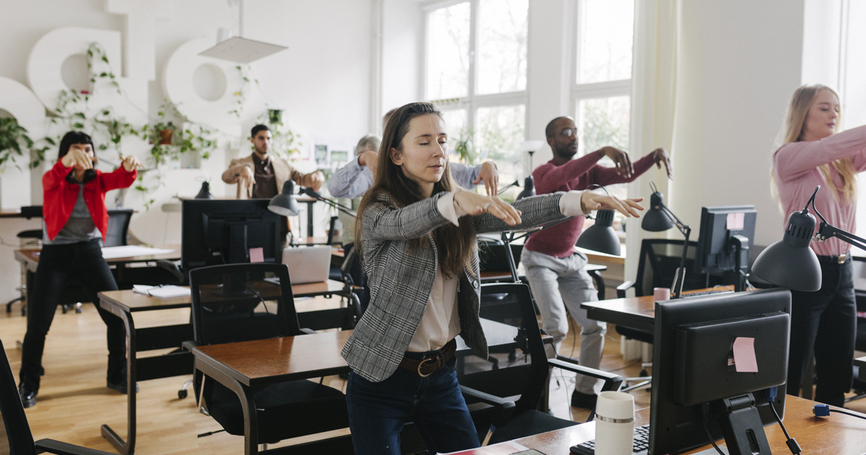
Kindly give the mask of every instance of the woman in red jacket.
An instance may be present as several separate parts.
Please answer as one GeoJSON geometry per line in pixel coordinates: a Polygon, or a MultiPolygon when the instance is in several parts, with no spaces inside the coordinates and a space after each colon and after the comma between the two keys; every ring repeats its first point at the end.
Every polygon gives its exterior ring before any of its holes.
{"type": "MultiPolygon", "coordinates": [[[[35,405],[41,376],[44,372],[41,363],[46,336],[68,279],[76,279],[97,303],[97,292],[118,288],[101,251],[101,243],[105,236],[108,223],[105,194],[112,189],[129,187],[136,179],[136,168],[143,166],[134,156],[127,156],[117,170],[107,174],[94,169],[95,158],[92,139],[87,134],[73,131],[66,133],[60,144],[58,162],[43,176],[44,204],[43,245],[35,278],[32,297],[28,302],[28,314],[27,331],[24,339],[20,375],[19,392],[24,408],[35,405]]],[[[98,312],[107,326],[108,363],[107,386],[122,393],[127,391],[125,348],[125,331],[122,321],[97,305],[98,312]]]]}

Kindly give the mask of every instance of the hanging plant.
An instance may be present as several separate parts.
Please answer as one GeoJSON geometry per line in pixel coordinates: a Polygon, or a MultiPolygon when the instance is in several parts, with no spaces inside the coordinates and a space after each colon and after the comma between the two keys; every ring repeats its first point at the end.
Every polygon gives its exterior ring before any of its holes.
{"type": "Polygon", "coordinates": [[[235,108],[229,111],[229,113],[239,118],[242,113],[249,95],[249,91],[251,83],[259,84],[258,80],[250,77],[251,71],[251,67],[248,65],[238,65],[235,67],[238,72],[242,81],[241,85],[238,90],[234,94],[236,103],[235,108]]]}
{"type": "Polygon", "coordinates": [[[189,121],[181,114],[170,100],[166,97],[157,114],[158,118],[156,122],[146,125],[144,137],[153,143],[150,152],[151,158],[156,165],[164,164],[171,160],[179,160],[182,155],[188,153],[198,154],[202,159],[209,159],[211,150],[217,147],[217,142],[214,136],[214,131],[205,125],[189,121]],[[183,129],[177,127],[173,121],[167,119],[168,114],[183,121],[187,127],[183,129]]]}

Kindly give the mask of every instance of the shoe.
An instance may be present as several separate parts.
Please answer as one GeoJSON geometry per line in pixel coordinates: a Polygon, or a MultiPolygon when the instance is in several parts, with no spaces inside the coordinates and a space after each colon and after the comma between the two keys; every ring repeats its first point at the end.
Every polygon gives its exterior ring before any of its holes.
{"type": "Polygon", "coordinates": [[[36,399],[38,392],[38,387],[27,381],[23,381],[19,386],[19,396],[22,402],[23,408],[29,408],[35,405],[37,400],[36,399]]]}
{"type": "MultiPolygon", "coordinates": [[[[128,389],[128,383],[125,375],[117,382],[113,382],[108,379],[106,383],[107,387],[117,391],[123,394],[126,394],[128,389]]],[[[136,394],[139,390],[139,386],[136,383],[136,394]]]]}
{"type": "Polygon", "coordinates": [[[588,409],[594,409],[596,405],[598,396],[595,394],[585,394],[575,390],[572,395],[571,400],[571,406],[574,407],[588,409]]]}

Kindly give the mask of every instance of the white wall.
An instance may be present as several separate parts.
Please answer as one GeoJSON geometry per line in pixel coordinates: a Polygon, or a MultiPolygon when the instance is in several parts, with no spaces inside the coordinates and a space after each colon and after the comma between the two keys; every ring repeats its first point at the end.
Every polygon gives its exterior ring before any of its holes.
{"type": "Polygon", "coordinates": [[[381,136],[381,116],[389,110],[411,102],[421,100],[423,96],[422,82],[424,38],[424,15],[418,3],[404,0],[383,0],[383,15],[382,84],[381,88],[382,98],[377,132],[381,136]]]}
{"type": "MultiPolygon", "coordinates": [[[[259,87],[253,87],[244,113],[239,120],[228,115],[227,123],[236,122],[237,136],[227,148],[227,141],[197,170],[176,169],[176,162],[166,167],[164,174],[164,186],[151,196],[157,198],[154,206],[146,212],[134,191],[127,192],[125,205],[139,210],[132,222],[131,231],[144,240],[154,243],[180,243],[180,220],[178,212],[162,212],[159,206],[177,201],[174,195],[191,196],[197,192],[202,178],[210,179],[213,194],[234,194],[234,188],[223,185],[218,175],[230,159],[249,153],[248,142],[243,141],[255,119],[265,109],[264,103],[284,109],[284,118],[301,137],[302,151],[309,151],[314,143],[340,144],[341,148],[352,145],[368,131],[370,123],[371,47],[372,0],[329,0],[325,2],[296,0],[250,0],[245,2],[244,33],[246,38],[286,45],[289,49],[252,64],[252,75],[259,80],[259,87]]],[[[122,31],[124,41],[128,40],[125,16],[106,12],[106,0],[29,0],[25,2],[4,2],[0,25],[0,76],[27,85],[26,67],[31,50],[40,38],[55,28],[70,26],[122,31]]],[[[168,59],[181,44],[199,37],[215,40],[217,27],[229,27],[237,34],[237,8],[230,8],[227,1],[211,0],[162,1],[147,4],[160,17],[153,24],[154,80],[146,81],[148,115],[154,117],[165,95],[161,81],[168,59]]],[[[18,282],[18,265],[10,259],[12,247],[3,247],[0,252],[10,260],[0,262],[0,300],[11,297],[18,282]]],[[[14,242],[18,224],[4,223],[0,225],[0,235],[8,245],[14,242]]],[[[147,144],[135,144],[128,148],[125,143],[124,152],[147,158],[147,144]]],[[[123,55],[123,59],[140,59],[142,54],[123,55]]],[[[33,202],[41,201],[41,193],[33,195],[33,202]]],[[[29,205],[31,200],[21,200],[15,205],[29,205]]],[[[317,213],[317,223],[326,217],[324,213],[317,213]]],[[[48,156],[56,159],[56,150],[50,150],[48,156]]],[[[117,70],[122,62],[112,62],[117,70]]],[[[38,187],[38,174],[33,182],[38,187]]]]}
{"type": "Polygon", "coordinates": [[[718,2],[710,0],[682,2],[682,24],[680,40],[675,132],[672,150],[675,174],[668,200],[673,211],[686,223],[698,229],[701,206],[720,205],[754,204],[758,212],[756,244],[767,245],[781,239],[784,220],[770,194],[769,175],[775,137],[781,125],[788,100],[801,81],[803,26],[803,3],[784,0],[718,2]]]}

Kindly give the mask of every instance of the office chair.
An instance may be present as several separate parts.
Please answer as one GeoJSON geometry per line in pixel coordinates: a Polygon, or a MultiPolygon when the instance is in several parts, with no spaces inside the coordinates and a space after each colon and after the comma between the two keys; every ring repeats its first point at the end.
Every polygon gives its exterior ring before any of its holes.
{"type": "Polygon", "coordinates": [[[605,380],[602,391],[617,390],[623,381],[618,375],[578,365],[576,360],[561,356],[551,359],[547,358],[528,285],[521,283],[495,283],[482,285],[480,313],[490,347],[490,356],[498,358],[498,362],[492,363],[473,356],[465,356],[458,364],[458,378],[480,437],[484,444],[494,443],[576,425],[573,421],[553,417],[542,409],[542,398],[546,393],[550,368],[555,367],[605,380]],[[514,361],[508,362],[508,353],[516,347],[521,355],[514,361]]]}
{"type": "MultiPolygon", "coordinates": [[[[637,297],[653,295],[653,288],[658,287],[672,287],[675,273],[680,264],[682,256],[683,241],[670,239],[643,239],[640,250],[638,270],[635,281],[627,281],[617,287],[617,298],[625,298],[627,290],[633,288],[637,297]]],[[[697,242],[690,240],[686,261],[686,274],[683,290],[701,289],[707,287],[709,283],[707,274],[702,274],[697,271],[695,258],[697,249],[697,242]]],[[[628,339],[632,339],[651,344],[653,343],[653,333],[617,325],[616,332],[628,339]]],[[[625,378],[626,383],[638,381],[635,385],[627,387],[622,390],[627,391],[650,385],[651,378],[646,368],[652,364],[645,364],[638,378],[625,378]]]]}
{"type": "MultiPolygon", "coordinates": [[[[16,236],[18,237],[21,248],[40,248],[43,233],[41,228],[39,229],[31,229],[18,232],[16,236]]],[[[17,289],[21,292],[19,296],[6,303],[6,312],[11,314],[12,305],[17,302],[22,302],[21,312],[22,316],[26,316],[26,272],[22,264],[21,277],[21,285],[17,289]]],[[[20,208],[21,216],[27,219],[42,217],[42,206],[24,206],[20,208]]]]}
{"type": "MultiPolygon", "coordinates": [[[[212,266],[192,270],[189,275],[191,288],[194,341],[200,345],[237,342],[283,336],[296,336],[302,333],[294,306],[287,267],[281,264],[258,263],[212,266]],[[265,281],[269,277],[277,278],[280,282],[265,281]]],[[[338,390],[308,380],[298,380],[262,386],[254,390],[258,421],[258,440],[264,443],[273,443],[285,439],[348,427],[348,419],[345,396],[338,390]]],[[[230,389],[209,378],[205,377],[196,383],[197,401],[202,412],[212,417],[231,435],[244,435],[244,419],[239,399],[230,389]]],[[[345,451],[352,453],[350,438],[341,438],[345,451]]]]}
{"type": "Polygon", "coordinates": [[[72,455],[111,455],[110,453],[82,447],[49,439],[34,441],[18,392],[12,371],[2,343],[0,341],[0,351],[2,355],[0,362],[0,453],[19,455],[34,455],[45,452],[57,454],[72,455]]]}

